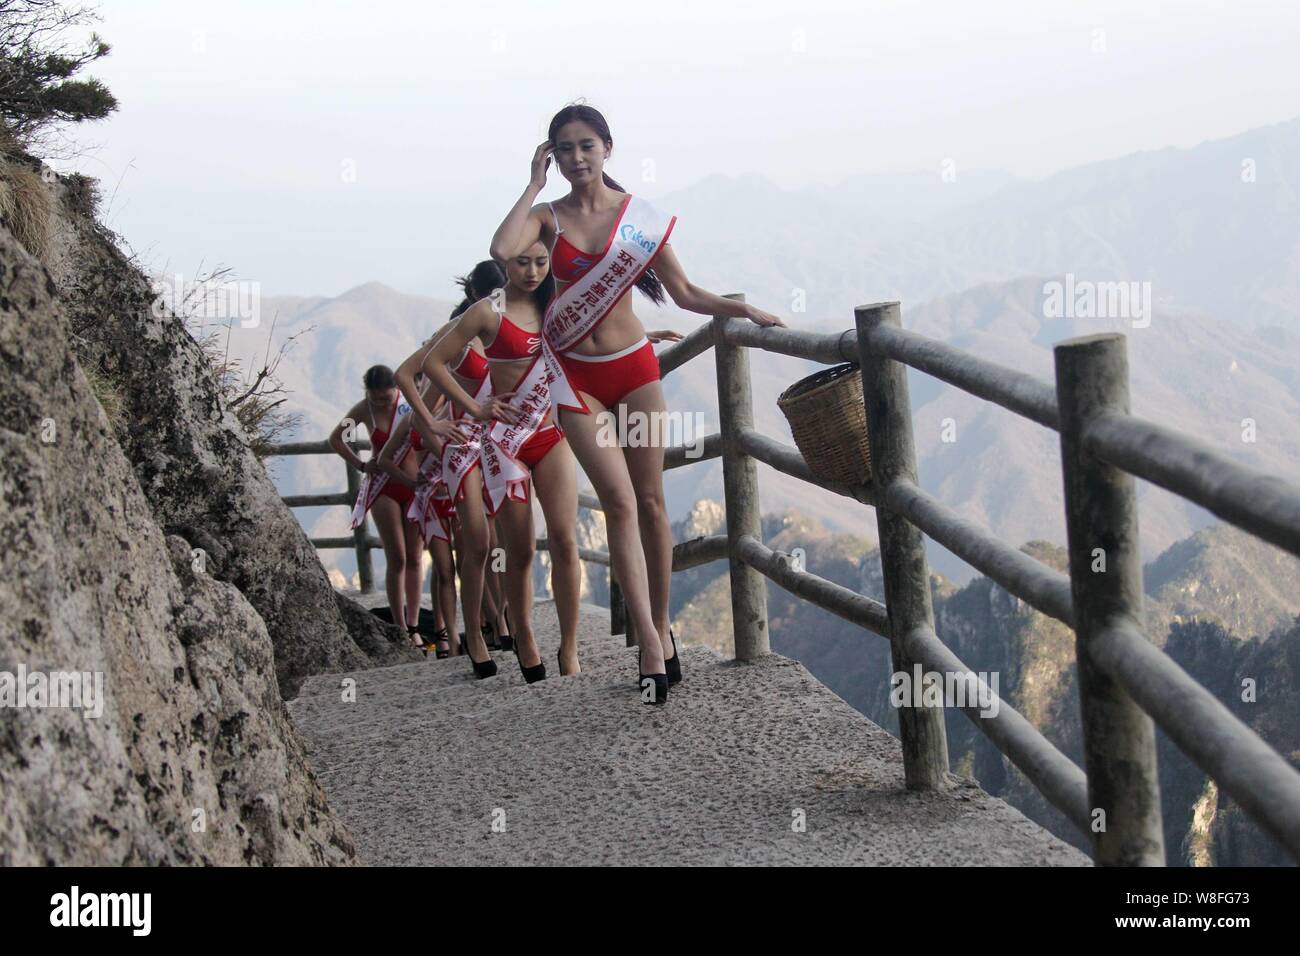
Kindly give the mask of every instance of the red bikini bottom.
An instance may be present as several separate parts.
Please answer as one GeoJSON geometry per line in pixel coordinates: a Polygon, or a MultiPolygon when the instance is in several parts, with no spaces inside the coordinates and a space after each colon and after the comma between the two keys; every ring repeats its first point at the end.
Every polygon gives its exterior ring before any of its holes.
{"type": "Polygon", "coordinates": [[[523,464],[531,470],[535,468],[551,449],[555,445],[565,437],[563,431],[552,423],[535,432],[521,447],[517,460],[523,464]]]}
{"type": "Polygon", "coordinates": [[[399,503],[402,507],[403,514],[412,501],[415,490],[389,477],[379,492],[379,496],[387,497],[399,503]]]}
{"type": "Polygon", "coordinates": [[[576,356],[573,352],[559,356],[566,376],[575,392],[586,392],[608,409],[613,407],[633,390],[647,383],[661,379],[661,370],[653,345],[647,338],[641,342],[610,356],[576,356]]]}

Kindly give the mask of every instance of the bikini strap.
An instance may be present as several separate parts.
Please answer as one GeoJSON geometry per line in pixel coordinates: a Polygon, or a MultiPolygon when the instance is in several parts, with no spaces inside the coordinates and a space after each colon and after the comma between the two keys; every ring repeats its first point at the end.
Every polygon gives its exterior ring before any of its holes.
{"type": "MultiPolygon", "coordinates": [[[[563,231],[558,220],[558,216],[555,211],[551,202],[548,202],[547,205],[552,214],[555,225],[555,233],[557,240],[563,231]]],[[[553,253],[554,244],[552,245],[552,251],[553,253]]]]}

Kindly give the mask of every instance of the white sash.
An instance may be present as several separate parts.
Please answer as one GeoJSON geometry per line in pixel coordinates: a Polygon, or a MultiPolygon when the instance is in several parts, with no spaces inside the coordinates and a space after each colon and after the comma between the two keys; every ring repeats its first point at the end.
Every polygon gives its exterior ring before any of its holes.
{"type": "MultiPolygon", "coordinates": [[[[467,414],[461,414],[455,420],[467,437],[465,442],[444,444],[441,463],[441,479],[453,502],[457,499],[461,485],[481,456],[481,439],[485,423],[467,414]]],[[[475,403],[484,401],[491,392],[490,376],[485,376],[474,396],[475,403]]]]}
{"type": "MultiPolygon", "coordinates": [[[[355,530],[363,524],[367,513],[390,478],[386,472],[379,471],[374,473],[366,473],[362,477],[351,519],[351,528],[355,530]]],[[[412,436],[410,430],[394,455],[394,463],[400,467],[411,449],[412,436]]],[[[411,406],[401,401],[398,406],[393,419],[389,437],[396,430],[401,419],[411,412],[411,406]]],[[[383,448],[372,448],[371,460],[376,460],[383,448]]]]}
{"type": "Polygon", "coordinates": [[[541,348],[517,384],[514,404],[524,415],[516,425],[496,422],[488,433],[505,454],[516,458],[522,445],[536,432],[548,410],[554,412],[557,426],[559,408],[568,407],[586,413],[590,411],[568,382],[557,354],[567,352],[589,336],[646,271],[672,232],[676,219],[638,197],[629,195],[617,222],[609,248],[595,265],[551,301],[542,322],[541,348]]]}
{"type": "Polygon", "coordinates": [[[418,524],[426,541],[436,538],[449,541],[448,529],[437,512],[437,488],[442,482],[442,456],[429,451],[423,458],[420,468],[420,473],[427,481],[418,485],[406,515],[408,519],[418,524]]]}

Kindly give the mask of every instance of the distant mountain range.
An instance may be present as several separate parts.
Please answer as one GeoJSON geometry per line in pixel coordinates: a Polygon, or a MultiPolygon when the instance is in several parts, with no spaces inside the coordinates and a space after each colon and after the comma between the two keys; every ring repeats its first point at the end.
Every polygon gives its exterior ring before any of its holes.
{"type": "MultiPolygon", "coordinates": [[[[1300,184],[1300,119],[1187,149],[1171,149],[1092,164],[1032,183],[993,173],[865,176],[828,188],[785,192],[756,176],[714,177],[658,201],[682,216],[674,244],[695,282],[719,292],[745,290],[749,300],[784,314],[792,326],[827,331],[851,327],[854,304],[901,296],[904,326],[1050,381],[1053,343],[1073,335],[1113,328],[1128,335],[1134,412],[1201,438],[1241,461],[1290,475],[1300,466],[1300,208],[1292,184],[1300,184]],[[1075,282],[1150,281],[1153,300],[1149,324],[1131,316],[1065,317],[1046,308],[1045,284],[1075,282]],[[808,311],[790,311],[801,289],[808,311]]],[[[1064,543],[1058,440],[1054,434],[918,373],[910,375],[922,486],[1013,544],[1037,537],[1064,543]]],[[[249,356],[264,349],[268,320],[276,316],[276,338],[313,325],[282,368],[293,407],[304,415],[303,437],[322,437],[359,394],[361,373],[376,361],[394,365],[444,322],[453,304],[369,283],[335,298],[269,298],[262,303],[263,327],[236,331],[233,352],[249,356]]],[[[876,537],[871,511],[760,466],[763,510],[795,507],[834,531],[876,537]]],[[[1203,510],[1140,482],[1142,555],[1148,560],[1212,520],[1203,510]]],[[[790,433],[775,397],[817,365],[785,356],[750,352],[757,428],[790,444],[790,433]]],[[[702,414],[709,433],[717,429],[714,361],[706,353],[664,380],[669,408],[702,414]]],[[[664,478],[671,516],[680,518],[698,497],[721,498],[721,465],[716,461],[671,471],[664,478]]],[[[344,475],[337,460],[280,460],[273,468],[285,493],[339,490],[344,475]]],[[[637,302],[646,326],[693,329],[708,319],[637,302]]],[[[344,509],[303,509],[299,518],[315,534],[344,533],[344,509]]],[[[972,570],[934,544],[932,564],[955,580],[969,580],[972,570]]],[[[347,552],[337,552],[341,569],[351,573],[347,552]]]]}
{"type": "Polygon", "coordinates": [[[1202,312],[1242,326],[1300,323],[1300,118],[1187,149],[1171,148],[1085,165],[1036,181],[1015,180],[995,173],[957,171],[947,180],[939,168],[928,175],[859,177],[829,189],[784,190],[754,174],[734,179],[717,175],[655,201],[680,216],[673,241],[682,262],[697,283],[720,292],[745,291],[751,301],[785,314],[800,289],[806,294],[808,323],[839,327],[851,320],[851,308],[864,302],[898,299],[907,305],[1022,276],[1072,274],[1086,280],[1149,282],[1158,311],[1202,312]]]}

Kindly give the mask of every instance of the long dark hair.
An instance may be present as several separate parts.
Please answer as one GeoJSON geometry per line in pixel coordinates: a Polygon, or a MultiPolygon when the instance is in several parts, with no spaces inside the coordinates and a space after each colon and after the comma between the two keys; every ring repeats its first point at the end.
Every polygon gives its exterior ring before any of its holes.
{"type": "MultiPolygon", "coordinates": [[[[577,121],[590,126],[608,147],[612,147],[612,137],[606,120],[598,110],[586,104],[575,103],[566,106],[553,117],[548,128],[548,138],[553,144],[559,129],[569,123],[577,121]]],[[[662,283],[652,268],[646,270],[636,284],[637,288],[657,305],[664,305],[665,295],[662,283]]],[[[608,187],[619,192],[628,192],[623,187],[602,170],[603,183],[608,187]]]]}
{"type": "MultiPolygon", "coordinates": [[[[457,278],[457,282],[465,293],[465,298],[453,311],[449,319],[455,319],[478,300],[490,295],[493,291],[506,285],[508,281],[507,273],[497,261],[489,259],[477,264],[469,275],[457,278]]],[[[547,275],[531,295],[539,317],[545,316],[546,309],[555,293],[555,282],[548,265],[547,275]]]]}
{"type": "Polygon", "coordinates": [[[396,386],[395,378],[392,369],[384,365],[374,365],[367,369],[363,376],[363,385],[367,391],[391,388],[396,386]]]}
{"type": "Polygon", "coordinates": [[[501,265],[492,259],[479,262],[467,275],[458,277],[455,280],[462,289],[464,296],[463,300],[453,311],[450,318],[454,319],[478,300],[506,284],[507,278],[505,271],[501,265]]]}

